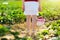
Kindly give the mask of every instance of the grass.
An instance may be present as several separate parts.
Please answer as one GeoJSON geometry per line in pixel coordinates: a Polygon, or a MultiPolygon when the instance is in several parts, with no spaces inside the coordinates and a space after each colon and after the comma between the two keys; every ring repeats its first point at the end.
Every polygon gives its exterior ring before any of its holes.
{"type": "Polygon", "coordinates": [[[9,4],[14,5],[14,4],[20,7],[22,6],[22,1],[9,1],[9,4]]]}

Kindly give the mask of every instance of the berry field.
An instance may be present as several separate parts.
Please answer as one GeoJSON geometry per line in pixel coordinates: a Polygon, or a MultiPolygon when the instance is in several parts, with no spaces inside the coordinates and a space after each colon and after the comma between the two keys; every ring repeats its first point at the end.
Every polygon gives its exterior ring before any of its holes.
{"type": "Polygon", "coordinates": [[[37,28],[36,29],[38,30],[34,36],[32,33],[32,37],[31,35],[30,37],[26,31],[26,15],[25,17],[24,12],[22,8],[22,0],[0,0],[0,40],[60,40],[60,0],[43,0],[41,1],[42,11],[38,13],[37,18],[42,16],[45,20],[43,25],[39,26],[37,24],[37,28]]]}

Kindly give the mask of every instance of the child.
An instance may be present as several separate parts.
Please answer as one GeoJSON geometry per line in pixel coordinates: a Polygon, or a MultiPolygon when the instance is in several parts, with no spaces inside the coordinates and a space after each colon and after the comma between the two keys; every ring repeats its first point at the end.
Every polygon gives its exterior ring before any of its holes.
{"type": "MultiPolygon", "coordinates": [[[[26,24],[27,24],[27,30],[28,32],[36,32],[36,24],[37,24],[37,15],[39,11],[38,10],[39,9],[39,4],[41,4],[39,3],[40,2],[40,0],[23,0],[23,5],[24,5],[24,13],[26,15],[26,24]],[[31,23],[31,18],[32,18],[32,23],[31,23]],[[32,24],[32,25],[31,25],[32,24]]],[[[40,9],[41,10],[41,9],[40,9]]]]}

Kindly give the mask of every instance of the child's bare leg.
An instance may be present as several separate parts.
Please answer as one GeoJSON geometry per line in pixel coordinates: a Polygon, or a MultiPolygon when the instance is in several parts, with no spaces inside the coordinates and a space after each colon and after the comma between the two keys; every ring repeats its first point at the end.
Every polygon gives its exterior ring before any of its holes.
{"type": "Polygon", "coordinates": [[[32,17],[32,31],[35,32],[36,31],[37,23],[37,17],[38,16],[34,15],[32,17]]]}
{"type": "Polygon", "coordinates": [[[28,34],[29,34],[31,25],[31,17],[32,16],[28,15],[26,17],[26,25],[28,34]]]}

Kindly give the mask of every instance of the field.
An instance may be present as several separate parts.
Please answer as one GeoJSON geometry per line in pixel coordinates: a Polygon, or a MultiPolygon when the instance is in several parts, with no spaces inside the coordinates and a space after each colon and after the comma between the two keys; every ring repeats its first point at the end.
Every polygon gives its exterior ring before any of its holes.
{"type": "Polygon", "coordinates": [[[2,0],[1,2],[0,0],[0,40],[60,40],[60,0],[52,0],[54,1],[50,0],[43,0],[41,1],[42,11],[38,13],[37,19],[39,15],[40,16],[41,16],[45,19],[45,23],[41,26],[38,26],[37,24],[37,28],[38,32],[36,32],[36,35],[31,34],[33,35],[31,36],[30,37],[26,31],[26,15],[25,17],[24,12],[22,8],[22,0],[17,0],[19,1],[14,0],[10,1],[11,0],[5,0],[7,1],[2,0]]]}

